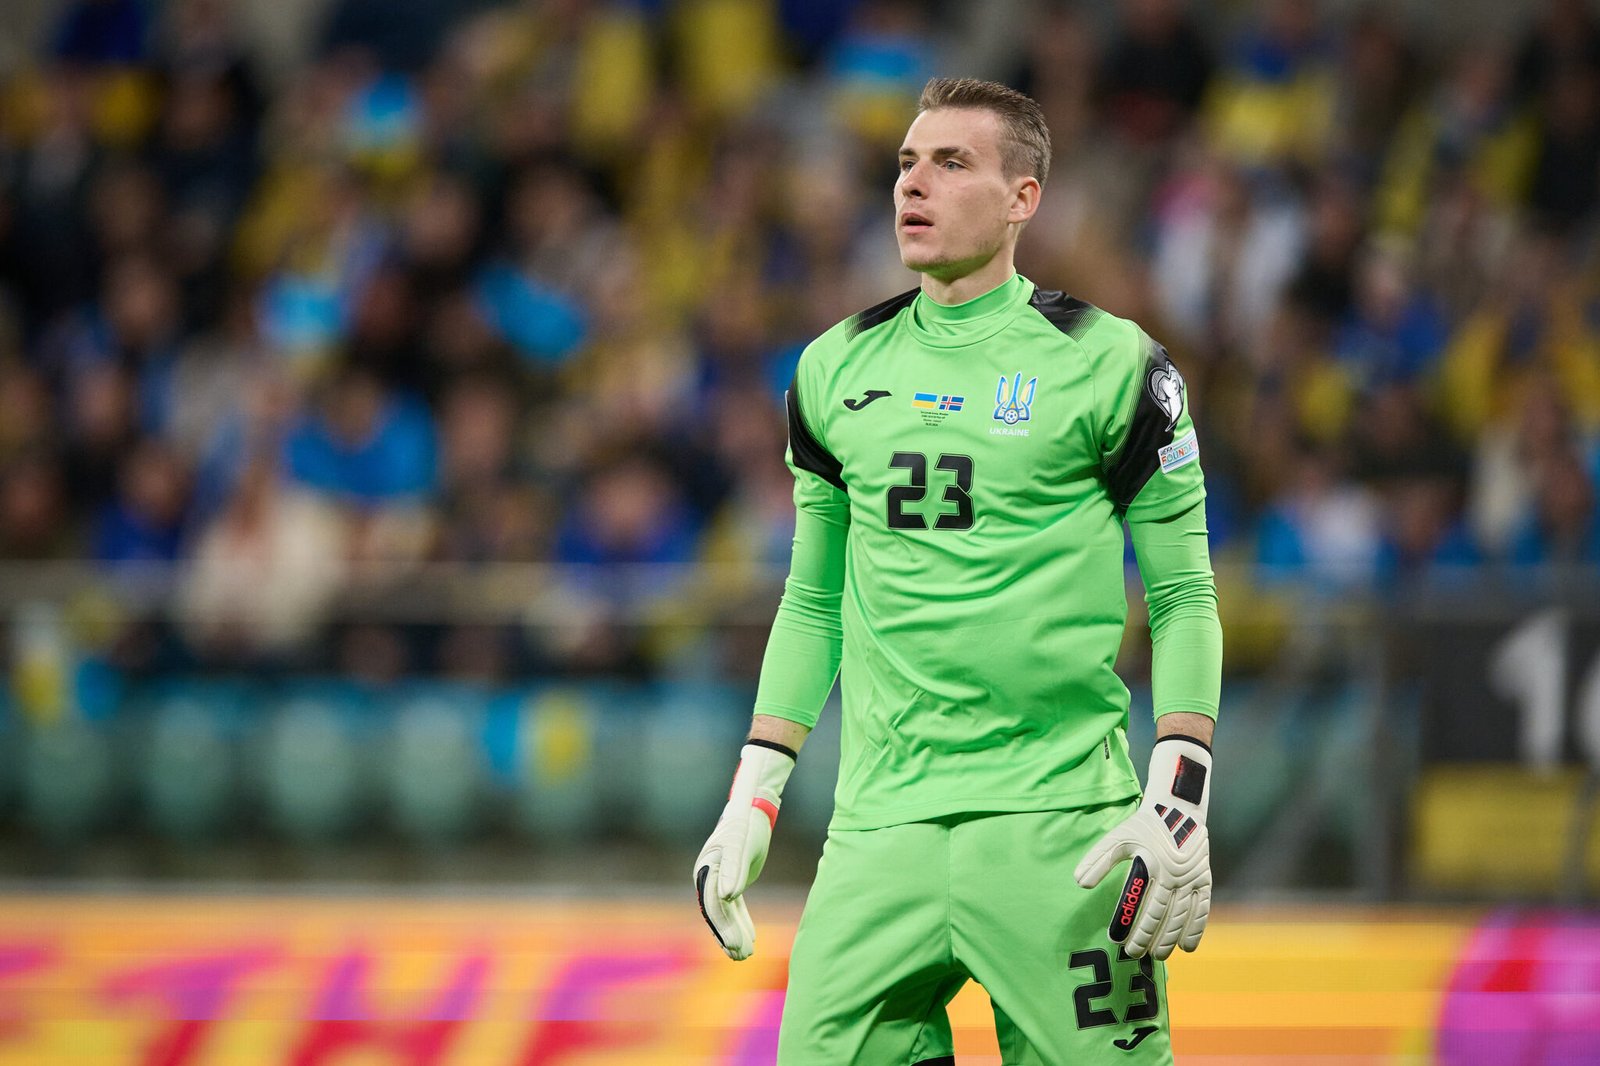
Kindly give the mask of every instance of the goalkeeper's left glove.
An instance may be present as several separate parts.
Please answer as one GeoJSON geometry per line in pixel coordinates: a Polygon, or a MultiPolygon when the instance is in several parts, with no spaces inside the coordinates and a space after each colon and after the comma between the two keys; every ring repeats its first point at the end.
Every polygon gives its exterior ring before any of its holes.
{"type": "Polygon", "coordinates": [[[1143,801],[1136,811],[1106,834],[1081,861],[1074,874],[1078,885],[1093,889],[1114,866],[1126,859],[1134,860],[1109,928],[1110,939],[1122,945],[1128,956],[1166,959],[1177,946],[1193,952],[1201,939],[1209,912],[1212,880],[1209,859],[1209,839],[1204,821],[1208,807],[1212,758],[1209,747],[1194,738],[1172,735],[1158,739],[1153,748],[1143,801]]]}
{"type": "Polygon", "coordinates": [[[755,929],[742,894],[762,871],[778,814],[782,791],[797,761],[792,750],[769,741],[753,740],[744,745],[727,802],[714,830],[695,861],[693,875],[702,915],[728,958],[742,961],[754,953],[755,929]]]}

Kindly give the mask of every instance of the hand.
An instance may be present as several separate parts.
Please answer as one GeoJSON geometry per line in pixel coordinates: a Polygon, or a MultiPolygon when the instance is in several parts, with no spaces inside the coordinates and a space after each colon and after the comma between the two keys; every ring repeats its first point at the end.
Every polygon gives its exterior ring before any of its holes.
{"type": "Polygon", "coordinates": [[[782,790],[795,764],[795,753],[770,741],[751,741],[744,746],[728,799],[715,828],[694,863],[694,881],[702,915],[725,953],[736,962],[750,957],[754,950],[755,930],[742,894],[762,870],[778,814],[782,790]]]}
{"type": "Polygon", "coordinates": [[[1204,821],[1209,804],[1210,750],[1199,741],[1176,734],[1159,739],[1152,751],[1144,798],[1137,810],[1111,830],[1088,853],[1075,870],[1075,879],[1082,888],[1094,888],[1114,866],[1127,859],[1134,860],[1109,929],[1110,939],[1122,945],[1128,956],[1166,959],[1176,946],[1192,952],[1199,944],[1209,913],[1212,880],[1209,859],[1209,838],[1204,821]]]}

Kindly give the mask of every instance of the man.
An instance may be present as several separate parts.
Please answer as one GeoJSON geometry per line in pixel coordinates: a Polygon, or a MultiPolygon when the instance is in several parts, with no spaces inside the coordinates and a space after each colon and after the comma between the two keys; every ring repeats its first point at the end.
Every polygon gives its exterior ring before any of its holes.
{"type": "Polygon", "coordinates": [[[1196,948],[1209,910],[1208,805],[1211,737],[1220,686],[1221,639],[1204,525],[1204,488],[1181,378],[1163,350],[1131,323],[1018,276],[1012,265],[1017,237],[1037,209],[1049,162],[1048,132],[1035,102],[995,83],[936,79],[928,84],[900,152],[895,228],[903,260],[922,285],[833,327],[805,350],[787,399],[797,518],[791,571],[764,658],[752,727],[723,815],[694,866],[702,914],[730,958],[749,957],[755,936],[742,893],[761,871],[787,776],[837,674],[842,672],[843,736],[834,818],[793,949],[778,1057],[779,1066],[911,1066],[954,1062],[946,1004],[969,978],[990,993],[1004,1063],[1057,1066],[1077,1062],[1170,1062],[1163,961],[1175,947],[1196,948]],[[1150,607],[1157,734],[1143,803],[1125,743],[1128,692],[1112,670],[1125,622],[1123,522],[1136,549],[1150,607]],[[1132,858],[1126,879],[1104,876],[1132,858]]]}

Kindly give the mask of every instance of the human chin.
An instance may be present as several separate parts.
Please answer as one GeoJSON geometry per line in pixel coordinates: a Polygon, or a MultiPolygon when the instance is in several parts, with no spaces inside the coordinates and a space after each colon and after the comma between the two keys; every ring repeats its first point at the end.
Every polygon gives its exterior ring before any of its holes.
{"type": "Polygon", "coordinates": [[[899,249],[903,265],[914,272],[926,272],[947,264],[951,261],[949,256],[942,253],[941,249],[929,246],[916,238],[908,239],[902,237],[899,243],[899,249]]]}

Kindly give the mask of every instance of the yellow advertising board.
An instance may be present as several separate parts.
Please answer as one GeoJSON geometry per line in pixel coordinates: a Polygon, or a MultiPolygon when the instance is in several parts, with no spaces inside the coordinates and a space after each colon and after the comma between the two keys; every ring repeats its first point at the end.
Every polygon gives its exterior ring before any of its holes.
{"type": "MultiPolygon", "coordinates": [[[[757,901],[760,936],[756,958],[736,965],[717,952],[687,891],[682,902],[338,897],[11,897],[0,899],[0,1066],[765,1066],[772,1063],[796,907],[757,901]]],[[[1600,1063],[1600,920],[1582,914],[1379,909],[1221,909],[1216,912],[1200,952],[1173,960],[1168,986],[1178,1063],[1600,1063]]],[[[951,1005],[961,1066],[999,1066],[988,1001],[971,985],[951,1005]]]]}

